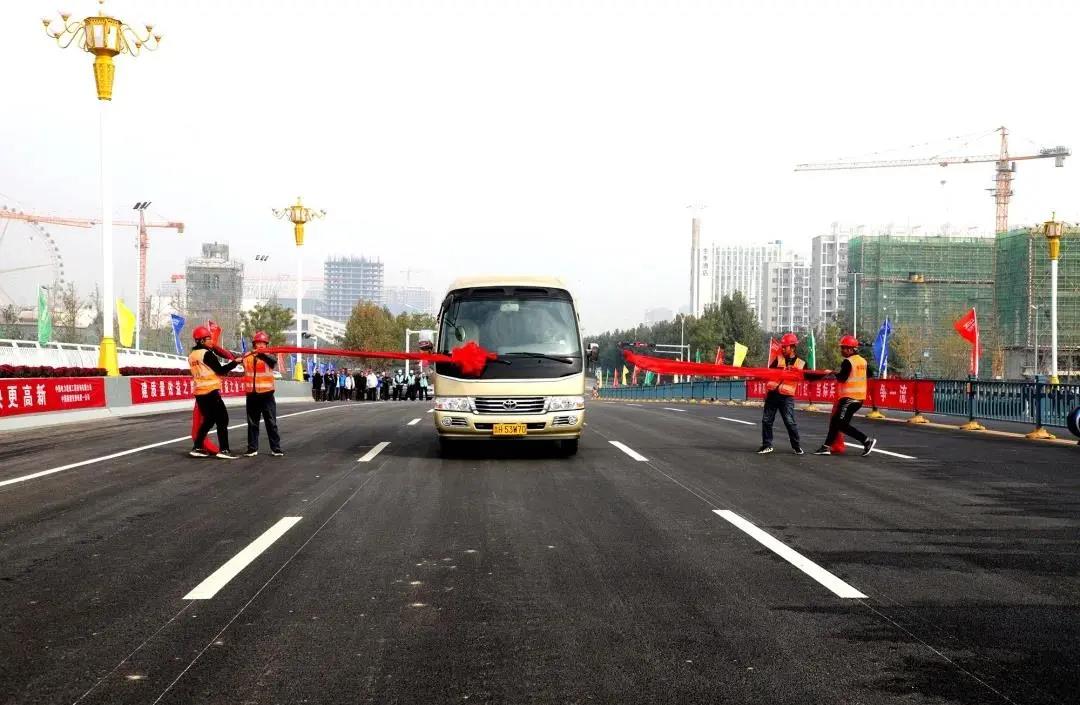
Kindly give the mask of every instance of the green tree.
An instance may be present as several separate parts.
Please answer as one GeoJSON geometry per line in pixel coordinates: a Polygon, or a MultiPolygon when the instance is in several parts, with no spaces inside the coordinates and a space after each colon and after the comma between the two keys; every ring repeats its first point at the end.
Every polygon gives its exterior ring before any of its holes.
{"type": "Polygon", "coordinates": [[[702,316],[688,321],[687,342],[691,347],[691,351],[701,351],[702,362],[713,362],[717,347],[730,345],[730,335],[727,329],[727,322],[719,306],[712,304],[706,306],[702,316]]]}
{"type": "Polygon", "coordinates": [[[920,330],[907,325],[897,324],[890,338],[890,375],[894,374],[911,377],[918,372],[922,373],[923,352],[926,347],[925,339],[920,330]]]}
{"type": "Polygon", "coordinates": [[[730,296],[725,296],[720,305],[720,313],[722,329],[727,336],[726,347],[733,351],[733,343],[737,341],[748,347],[745,366],[764,366],[767,361],[767,345],[756,315],[741,292],[737,291],[730,296]]]}
{"type": "Polygon", "coordinates": [[[84,306],[84,302],[80,296],[73,282],[68,282],[57,294],[56,299],[57,313],[55,322],[56,326],[56,341],[68,343],[76,343],[81,342],[77,329],[77,322],[80,312],[84,306]]]}
{"type": "Polygon", "coordinates": [[[10,304],[0,308],[0,338],[15,339],[22,339],[22,334],[17,324],[19,312],[16,306],[10,304]]]}
{"type": "Polygon", "coordinates": [[[276,300],[272,298],[264,304],[258,304],[250,311],[240,313],[240,334],[250,340],[257,331],[263,331],[269,336],[271,345],[283,345],[286,341],[286,331],[293,327],[295,319],[293,311],[280,305],[276,300]]]}
{"type": "Polygon", "coordinates": [[[403,337],[404,325],[399,330],[399,323],[385,307],[369,302],[361,302],[354,307],[346,326],[346,331],[342,343],[346,348],[353,349],[382,350],[402,350],[404,342],[403,337]]]}

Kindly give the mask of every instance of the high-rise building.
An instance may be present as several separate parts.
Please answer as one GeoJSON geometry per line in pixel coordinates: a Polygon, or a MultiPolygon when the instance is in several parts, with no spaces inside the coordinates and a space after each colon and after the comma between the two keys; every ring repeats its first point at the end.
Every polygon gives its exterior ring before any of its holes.
{"type": "Polygon", "coordinates": [[[375,258],[350,257],[331,257],[326,260],[324,266],[324,280],[326,311],[326,317],[339,321],[347,321],[356,303],[365,302],[384,304],[384,264],[375,258]]]}
{"type": "Polygon", "coordinates": [[[219,243],[203,243],[201,257],[187,258],[185,277],[185,311],[189,327],[204,325],[207,320],[214,320],[222,329],[221,343],[226,347],[239,348],[239,316],[242,309],[243,281],[244,266],[241,262],[230,259],[229,245],[219,243]]]}
{"type": "Polygon", "coordinates": [[[711,257],[713,248],[708,246],[702,246],[700,234],[701,226],[701,218],[696,215],[692,220],[691,245],[690,288],[690,297],[689,302],[692,315],[701,316],[706,305],[711,302],[709,289],[713,274],[712,275],[711,257]]]}
{"type": "Polygon", "coordinates": [[[815,327],[819,327],[832,320],[838,319],[845,309],[848,285],[848,269],[847,265],[849,233],[841,231],[835,223],[830,234],[815,236],[812,240],[812,248],[810,266],[810,324],[815,327]]]}
{"type": "Polygon", "coordinates": [[[392,314],[409,313],[435,314],[434,296],[431,290],[426,287],[405,285],[401,286],[385,287],[384,292],[384,303],[392,314]]]}
{"type": "Polygon", "coordinates": [[[805,331],[809,327],[810,299],[810,267],[804,258],[797,256],[790,256],[778,261],[765,261],[762,266],[760,298],[759,302],[763,329],[770,332],[788,332],[805,331]]]}
{"type": "Polygon", "coordinates": [[[643,321],[645,325],[651,325],[657,323],[671,321],[676,317],[672,309],[660,307],[646,310],[644,314],[644,319],[643,321]]]}
{"type": "Polygon", "coordinates": [[[765,263],[780,261],[782,252],[782,241],[777,240],[761,245],[714,245],[713,250],[711,277],[712,292],[707,303],[719,304],[725,296],[731,296],[736,290],[742,293],[751,308],[757,314],[759,322],[764,323],[763,313],[760,306],[760,299],[762,284],[762,270],[765,263]]]}
{"type": "MultiPolygon", "coordinates": [[[[1051,282],[1048,249],[1045,237],[1024,228],[997,235],[995,239],[996,268],[994,294],[994,316],[999,334],[997,339],[983,338],[988,342],[999,344],[1003,357],[1003,371],[1006,378],[1051,374],[1051,282]]],[[[1071,236],[1062,241],[1059,258],[1058,303],[1058,377],[1074,379],[1080,375],[1080,251],[1073,245],[1078,241],[1071,236]]],[[[984,314],[979,310],[980,326],[984,314]]]]}

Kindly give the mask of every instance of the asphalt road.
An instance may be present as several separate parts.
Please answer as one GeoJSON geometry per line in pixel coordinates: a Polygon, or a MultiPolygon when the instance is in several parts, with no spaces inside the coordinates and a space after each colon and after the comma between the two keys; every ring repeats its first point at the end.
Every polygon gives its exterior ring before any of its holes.
{"type": "MultiPolygon", "coordinates": [[[[880,453],[839,457],[793,456],[778,422],[776,454],[757,457],[759,410],[739,407],[592,403],[579,455],[568,459],[540,444],[477,447],[440,459],[426,403],[288,405],[280,411],[286,458],[187,459],[189,417],[171,414],[0,435],[0,703],[1059,703],[1075,703],[1080,689],[1080,488],[1076,449],[862,421],[880,437],[880,453]]],[[[825,416],[801,414],[805,447],[822,441],[825,416]]]]}

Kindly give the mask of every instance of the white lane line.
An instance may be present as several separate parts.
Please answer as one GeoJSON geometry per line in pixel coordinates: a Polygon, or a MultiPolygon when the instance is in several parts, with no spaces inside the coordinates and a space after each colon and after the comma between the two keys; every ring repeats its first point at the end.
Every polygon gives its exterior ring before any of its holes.
{"type": "Polygon", "coordinates": [[[665,407],[662,409],[681,413],[686,413],[686,410],[675,408],[665,407]]]}
{"type": "MultiPolygon", "coordinates": [[[[872,452],[899,458],[913,460],[918,458],[912,456],[875,448],[872,452]]],[[[845,441],[845,446],[851,448],[862,450],[863,446],[861,444],[853,443],[849,443],[845,441]]]]}
{"type": "MultiPolygon", "coordinates": [[[[41,471],[27,475],[0,481],[0,487],[18,483],[77,468],[129,455],[151,449],[191,439],[191,435],[187,435],[123,451],[66,465],[41,471]]],[[[278,419],[326,410],[332,408],[342,408],[338,406],[327,406],[279,416],[278,419]]],[[[231,430],[242,427],[246,427],[246,423],[227,427],[231,430]]]]}
{"type": "Polygon", "coordinates": [[[634,403],[628,403],[625,405],[630,406],[639,407],[643,405],[635,403],[634,403]]]}
{"type": "Polygon", "coordinates": [[[418,424],[421,420],[421,418],[417,418],[408,422],[407,426],[412,426],[418,424]]]}
{"type": "Polygon", "coordinates": [[[294,525],[300,521],[303,517],[285,517],[271,527],[213,573],[182,598],[188,600],[205,600],[210,599],[248,565],[294,525]]]}
{"type": "Polygon", "coordinates": [[[756,424],[743,420],[733,418],[725,417],[717,417],[718,419],[736,423],[746,425],[750,425],[752,426],[756,424]]]}
{"type": "Polygon", "coordinates": [[[712,510],[717,514],[737,527],[821,584],[841,598],[864,599],[868,597],[852,586],[826,570],[732,511],[728,510],[712,510]]]}
{"type": "Polygon", "coordinates": [[[426,413],[433,413],[434,409],[435,408],[431,408],[427,410],[426,413]]]}
{"type": "Polygon", "coordinates": [[[380,442],[369,451],[365,455],[358,459],[358,462],[369,462],[385,449],[391,443],[387,442],[380,442]]]}
{"type": "Polygon", "coordinates": [[[611,444],[625,453],[635,460],[647,462],[647,458],[643,456],[619,441],[609,441],[611,444]]]}

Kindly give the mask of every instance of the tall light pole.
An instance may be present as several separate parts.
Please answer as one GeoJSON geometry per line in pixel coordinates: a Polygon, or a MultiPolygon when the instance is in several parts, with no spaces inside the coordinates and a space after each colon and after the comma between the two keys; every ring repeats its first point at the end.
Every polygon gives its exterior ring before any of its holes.
{"type": "Polygon", "coordinates": [[[101,230],[103,269],[103,336],[100,344],[98,366],[105,369],[109,376],[119,376],[118,362],[113,321],[114,316],[111,176],[109,158],[111,151],[108,140],[108,107],[112,99],[115,68],[112,58],[124,52],[135,57],[144,49],[152,51],[158,48],[162,35],[153,33],[153,25],[147,23],[145,37],[123,22],[104,13],[104,0],[99,0],[99,15],[87,17],[80,21],[70,21],[71,14],[64,12],[60,13],[62,29],[51,30],[53,19],[42,18],[46,33],[61,48],[66,48],[78,41],[77,47],[95,56],[93,67],[99,104],[99,140],[100,192],[102,213],[101,230]]]}
{"type": "Polygon", "coordinates": [[[1047,240],[1050,262],[1051,284],[1051,368],[1050,383],[1058,384],[1058,333],[1057,318],[1058,280],[1058,260],[1060,252],[1060,240],[1064,231],[1064,223],[1055,220],[1056,212],[1049,221],[1044,222],[1042,232],[1047,240]]]}
{"type": "Polygon", "coordinates": [[[302,332],[302,339],[311,339],[313,343],[313,347],[314,351],[313,356],[313,364],[317,365],[318,363],[317,355],[318,345],[318,340],[317,336],[311,333],[307,332],[302,332]]]}
{"type": "Polygon", "coordinates": [[[857,338],[857,319],[858,297],[858,282],[859,272],[854,272],[853,277],[852,295],[853,297],[853,317],[852,336],[857,338]]]}
{"type": "MultiPolygon", "coordinates": [[[[298,197],[295,204],[285,209],[273,209],[274,216],[283,220],[288,220],[294,224],[294,236],[297,252],[296,327],[296,348],[302,348],[302,312],[303,278],[302,255],[299,249],[303,246],[304,234],[304,225],[311,220],[325,218],[326,210],[315,211],[302,205],[301,197],[298,197]]],[[[303,373],[302,354],[298,354],[294,371],[294,380],[303,381],[303,373]]]]}
{"type": "Polygon", "coordinates": [[[1038,342],[1039,310],[1036,304],[1029,305],[1030,309],[1034,311],[1035,322],[1034,325],[1034,373],[1036,377],[1039,373],[1040,368],[1039,361],[1039,349],[1038,342]]]}
{"type": "Polygon", "coordinates": [[[137,202],[132,208],[138,212],[139,218],[138,243],[139,255],[137,259],[137,290],[139,299],[136,311],[135,340],[135,350],[141,350],[141,328],[144,318],[144,307],[146,307],[145,285],[147,264],[146,257],[148,238],[145,222],[145,211],[152,202],[137,202]]]}

